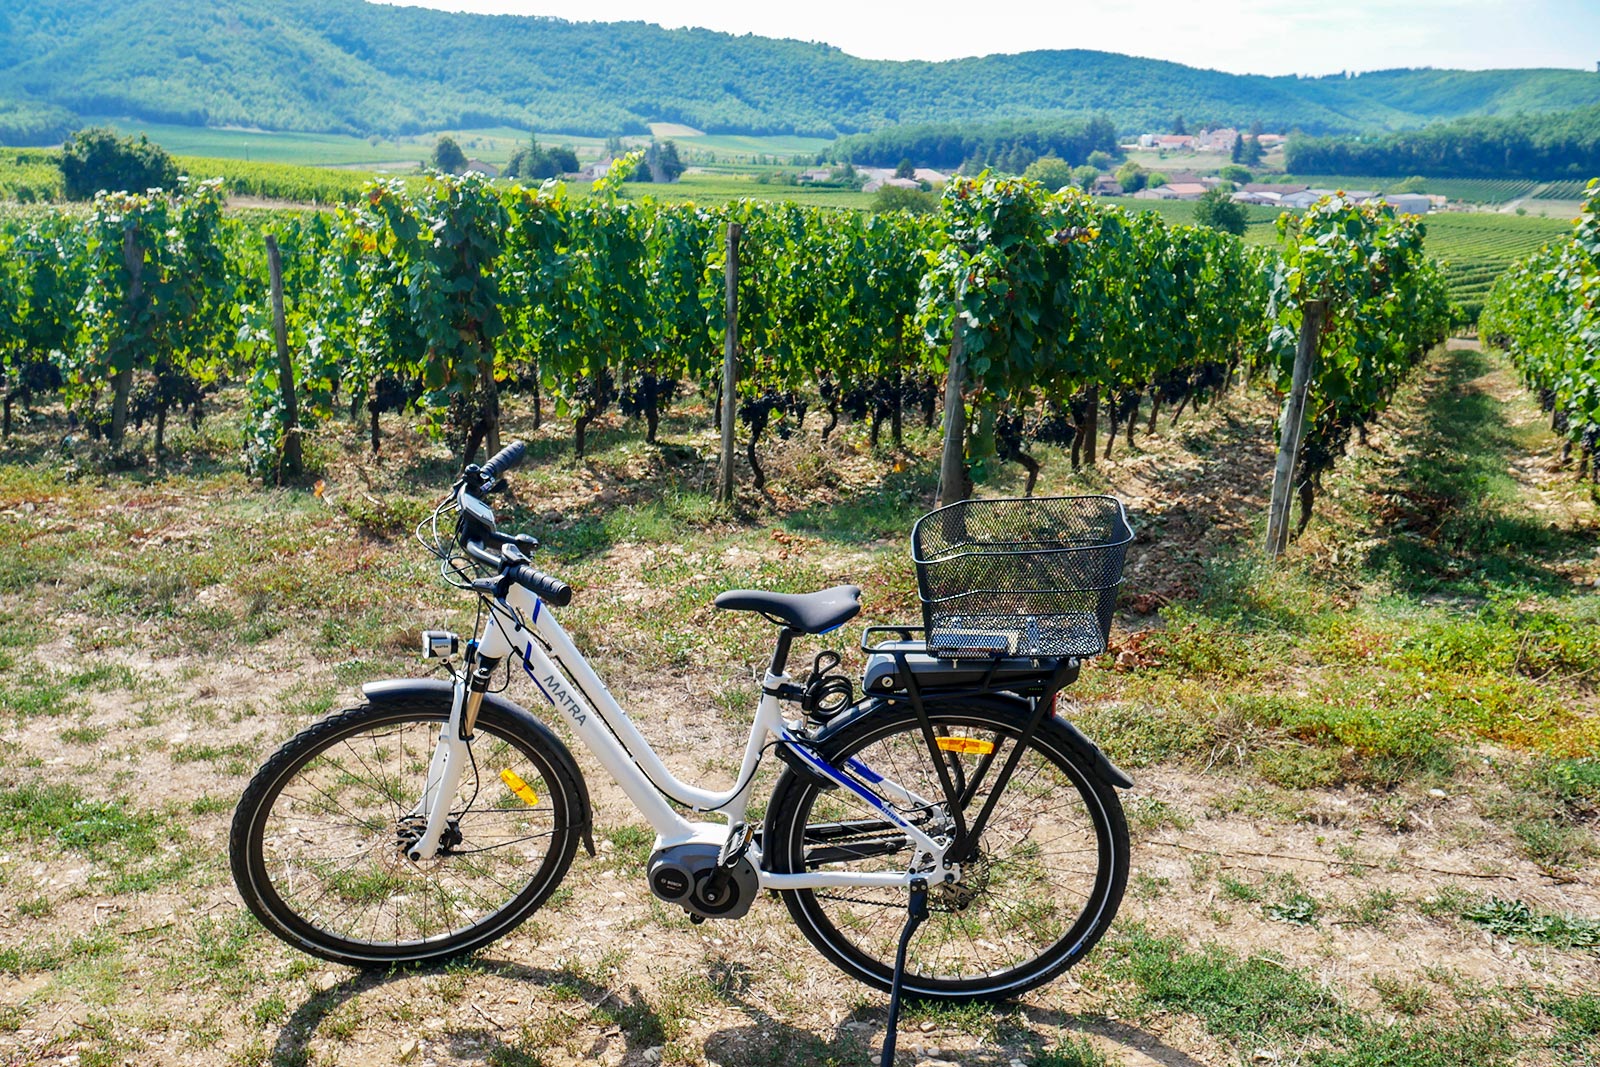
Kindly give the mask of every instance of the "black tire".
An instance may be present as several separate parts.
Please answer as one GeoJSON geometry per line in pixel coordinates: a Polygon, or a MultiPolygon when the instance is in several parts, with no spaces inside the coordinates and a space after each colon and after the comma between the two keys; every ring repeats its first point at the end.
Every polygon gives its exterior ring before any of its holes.
{"type": "Polygon", "coordinates": [[[448,695],[366,705],[340,712],[302,731],[274,754],[249,783],[235,813],[229,843],[233,879],[246,904],[267,929],[298,949],[328,960],[362,967],[444,959],[479,948],[514,929],[547,898],[566,874],[582,830],[573,823],[585,809],[557,740],[530,715],[483,704],[471,749],[473,758],[450,809],[458,815],[459,841],[428,862],[412,864],[400,847],[401,820],[420,795],[439,732],[450,711],[448,695]],[[510,769],[536,794],[530,807],[499,775],[510,769]]]}
{"type": "MultiPolygon", "coordinates": [[[[1082,958],[1107,930],[1121,901],[1129,869],[1129,839],[1119,797],[1077,741],[1051,716],[1040,727],[1002,791],[980,841],[977,862],[964,865],[960,884],[930,891],[930,914],[908,948],[904,993],[924,999],[962,1001],[1006,999],[1048,982],[1082,958]]],[[[821,790],[810,778],[789,770],[777,782],[763,833],[764,860],[774,872],[795,873],[815,869],[905,871],[911,851],[883,818],[845,789],[821,790]]],[[[818,951],[851,977],[887,991],[891,983],[896,944],[907,915],[907,890],[783,890],[792,918],[818,951]]],[[[817,753],[838,768],[853,758],[936,803],[936,810],[900,805],[915,823],[945,824],[944,795],[917,719],[907,707],[865,713],[818,740],[817,753]]],[[[964,810],[969,821],[978,813],[1025,723],[1016,706],[976,697],[957,706],[929,706],[936,734],[986,740],[996,745],[990,767],[964,810]]],[[[983,756],[945,754],[960,791],[983,756]]]]}

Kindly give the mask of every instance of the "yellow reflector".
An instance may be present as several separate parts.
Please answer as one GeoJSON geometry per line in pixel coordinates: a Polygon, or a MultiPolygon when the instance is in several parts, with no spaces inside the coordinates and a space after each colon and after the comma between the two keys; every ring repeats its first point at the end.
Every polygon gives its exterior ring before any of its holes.
{"type": "Polygon", "coordinates": [[[528,783],[513,771],[509,769],[500,771],[500,778],[510,790],[530,806],[537,806],[537,796],[528,783]]]}
{"type": "Polygon", "coordinates": [[[936,739],[936,744],[941,750],[965,754],[986,755],[992,753],[995,747],[993,742],[978,739],[962,737],[941,737],[936,739]]]}

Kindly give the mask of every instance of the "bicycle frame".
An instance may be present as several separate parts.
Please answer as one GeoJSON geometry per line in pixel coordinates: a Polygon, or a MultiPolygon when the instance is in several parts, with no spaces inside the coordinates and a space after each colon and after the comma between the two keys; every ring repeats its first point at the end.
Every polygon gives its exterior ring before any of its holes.
{"type": "MultiPolygon", "coordinates": [[[[774,691],[791,679],[768,670],[734,787],[724,792],[709,791],[681,781],[666,767],[542,601],[529,589],[512,583],[502,599],[489,600],[485,625],[474,646],[478,659],[496,663],[514,656],[537,687],[657,832],[656,848],[697,842],[724,845],[733,827],[743,823],[758,763],[768,743],[786,744],[815,772],[835,782],[882,815],[913,842],[913,859],[904,872],[830,872],[774,873],[763,869],[759,845],[752,840],[748,850],[763,889],[910,887],[914,881],[937,884],[959,878],[959,866],[944,862],[951,841],[932,837],[893,808],[891,800],[910,806],[933,807],[932,803],[853,759],[849,768],[875,788],[869,789],[813,753],[796,735],[802,723],[786,720],[774,691]],[[678,813],[673,803],[697,813],[721,813],[726,824],[690,821],[678,813]]],[[[427,832],[413,849],[413,858],[431,858],[448,823],[448,804],[435,804],[437,797],[451,798],[470,760],[462,732],[470,671],[457,675],[451,716],[443,730],[416,813],[427,818],[427,832]]]]}

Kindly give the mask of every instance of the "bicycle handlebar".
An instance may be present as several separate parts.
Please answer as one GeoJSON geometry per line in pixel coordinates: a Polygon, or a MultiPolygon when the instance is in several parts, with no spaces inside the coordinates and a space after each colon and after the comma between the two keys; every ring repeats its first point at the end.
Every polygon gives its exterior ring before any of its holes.
{"type": "Polygon", "coordinates": [[[505,569],[504,574],[512,581],[532,590],[545,602],[554,607],[564,607],[570,603],[572,592],[570,587],[563,581],[538,570],[527,564],[521,564],[505,569]]]}
{"type": "Polygon", "coordinates": [[[525,456],[526,448],[523,442],[514,441],[503,448],[490,459],[479,469],[486,485],[491,484],[520,463],[525,456]]]}
{"type": "MultiPolygon", "coordinates": [[[[462,539],[464,549],[471,558],[484,565],[499,568],[503,579],[527,587],[552,607],[563,607],[570,603],[572,590],[566,583],[529,565],[519,547],[536,548],[538,543],[529,538],[526,545],[518,547],[520,538],[495,533],[491,513],[475,521],[468,519],[466,499],[462,497],[464,531],[469,531],[469,536],[462,539]],[[502,549],[498,553],[479,541],[478,536],[502,549]]],[[[525,457],[526,447],[523,442],[514,441],[503,448],[480,467],[468,466],[458,487],[464,494],[476,498],[493,490],[503,475],[518,465],[525,457]]]]}

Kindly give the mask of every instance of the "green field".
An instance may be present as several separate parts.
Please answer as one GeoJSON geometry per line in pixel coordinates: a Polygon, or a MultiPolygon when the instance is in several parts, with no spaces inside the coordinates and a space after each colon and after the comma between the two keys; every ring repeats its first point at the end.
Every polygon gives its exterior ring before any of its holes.
{"type": "Polygon", "coordinates": [[[755,176],[696,172],[687,172],[676,182],[669,185],[640,184],[627,186],[628,195],[649,195],[668,202],[690,201],[714,204],[744,198],[770,200],[790,200],[804,205],[866,210],[873,204],[873,195],[846,189],[819,188],[760,183],[755,176]]]}
{"type": "MultiPolygon", "coordinates": [[[[1110,197],[1106,202],[1115,204],[1129,211],[1155,211],[1169,222],[1179,224],[1195,224],[1197,201],[1146,200],[1129,197],[1110,197]]],[[[1282,212],[1277,208],[1252,205],[1245,205],[1247,219],[1244,239],[1250,244],[1274,244],[1278,239],[1275,221],[1282,212]]]]}
{"type": "MultiPolygon", "coordinates": [[[[427,158],[440,135],[453,136],[469,156],[502,165],[528,140],[529,132],[510,128],[448,130],[402,137],[356,137],[343,135],[194,127],[110,118],[93,118],[88,124],[109,126],[125,134],[145,134],[176,155],[335,167],[384,164],[415,164],[427,158]]],[[[774,157],[787,164],[795,156],[813,157],[831,147],[828,139],[787,136],[762,137],[731,135],[683,134],[663,126],[685,154],[730,162],[750,162],[760,157],[774,157]]],[[[605,151],[606,139],[555,133],[538,133],[541,144],[570,145],[585,161],[599,158],[605,151]]],[[[646,143],[647,137],[625,138],[625,143],[646,143]]]]}

